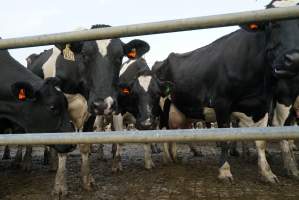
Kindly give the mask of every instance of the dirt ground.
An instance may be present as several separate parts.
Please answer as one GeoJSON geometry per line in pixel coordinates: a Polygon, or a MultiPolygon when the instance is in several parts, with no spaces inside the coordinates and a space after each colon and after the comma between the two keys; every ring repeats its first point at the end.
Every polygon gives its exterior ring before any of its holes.
{"type": "MultiPolygon", "coordinates": [[[[123,155],[122,159],[124,168],[123,172],[115,174],[111,173],[111,145],[105,145],[105,153],[106,161],[99,161],[95,153],[92,154],[91,168],[96,184],[94,191],[90,192],[83,191],[80,180],[80,156],[78,151],[71,153],[67,162],[68,169],[67,176],[67,182],[69,189],[69,196],[65,199],[74,200],[147,200],[221,200],[235,199],[252,200],[280,200],[299,199],[299,181],[292,180],[283,176],[282,163],[280,154],[277,145],[271,145],[271,165],[273,172],[280,178],[280,183],[276,185],[266,184],[260,181],[257,169],[255,149],[251,147],[251,156],[249,160],[245,161],[240,158],[231,158],[231,162],[232,172],[234,176],[234,184],[219,182],[217,179],[217,159],[219,155],[219,151],[214,144],[208,144],[200,145],[204,156],[202,157],[194,157],[187,145],[183,144],[179,145],[179,162],[175,164],[164,165],[162,159],[162,153],[153,155],[153,159],[157,167],[150,171],[144,169],[143,165],[143,146],[135,144],[123,145],[123,155]]],[[[5,161],[0,161],[0,199],[11,200],[46,200],[51,199],[51,194],[55,173],[49,171],[49,166],[42,165],[42,148],[34,147],[33,170],[30,172],[24,172],[20,169],[13,169],[11,166],[11,160],[5,161]]],[[[3,147],[0,147],[0,155],[2,158],[3,147]]],[[[295,153],[298,160],[299,158],[299,153],[295,153]]]]}

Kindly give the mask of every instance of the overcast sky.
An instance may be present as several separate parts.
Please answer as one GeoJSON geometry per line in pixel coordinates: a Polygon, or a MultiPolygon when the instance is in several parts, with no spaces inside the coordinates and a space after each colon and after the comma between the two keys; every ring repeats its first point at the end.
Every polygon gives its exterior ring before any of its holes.
{"type": "MultiPolygon", "coordinates": [[[[88,0],[81,1],[67,0],[51,0],[45,1],[29,0],[23,1],[17,0],[1,1],[0,24],[0,37],[5,38],[27,36],[50,33],[62,32],[74,30],[79,27],[84,27],[88,28],[94,24],[108,24],[113,26],[166,20],[219,14],[249,10],[262,9],[270,0],[175,0],[88,0]]],[[[150,44],[151,50],[147,53],[145,57],[150,65],[156,61],[165,59],[171,52],[183,53],[203,46],[224,35],[237,29],[239,27],[228,27],[221,28],[174,33],[162,34],[138,37],[133,37],[145,40],[150,44]]],[[[25,58],[32,53],[38,53],[50,47],[44,47],[26,48],[10,51],[15,58],[23,64],[25,64],[25,58]]],[[[123,42],[127,42],[134,38],[122,38],[123,42]]]]}

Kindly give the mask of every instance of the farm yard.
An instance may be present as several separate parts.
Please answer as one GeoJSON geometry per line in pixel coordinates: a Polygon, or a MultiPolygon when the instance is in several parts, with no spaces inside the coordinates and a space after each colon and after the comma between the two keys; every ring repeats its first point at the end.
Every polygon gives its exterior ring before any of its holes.
{"type": "MultiPolygon", "coordinates": [[[[120,200],[124,199],[137,200],[203,200],[207,199],[212,200],[239,199],[250,200],[254,199],[263,200],[297,200],[299,195],[299,181],[289,179],[284,176],[279,146],[276,144],[269,145],[271,154],[270,164],[274,173],[278,175],[280,183],[276,185],[261,182],[259,178],[257,164],[257,155],[252,144],[250,147],[251,156],[246,161],[240,157],[239,158],[231,157],[231,162],[232,172],[234,176],[234,183],[230,183],[220,182],[217,178],[218,168],[217,166],[220,148],[216,148],[215,143],[205,143],[197,146],[203,153],[203,157],[194,157],[190,151],[188,146],[184,144],[179,145],[178,154],[179,159],[178,163],[165,165],[162,160],[162,153],[152,155],[157,168],[150,171],[144,169],[143,154],[143,145],[129,144],[123,146],[123,172],[113,174],[111,171],[111,145],[105,145],[104,149],[105,155],[105,160],[99,161],[96,153],[92,153],[91,166],[92,174],[95,179],[95,186],[93,191],[89,192],[84,191],[80,183],[80,155],[78,150],[71,153],[68,158],[67,165],[67,182],[69,189],[69,195],[64,199],[77,200],[81,199],[100,200],[120,200]]],[[[43,157],[42,155],[43,149],[40,147],[35,147],[33,151],[33,168],[31,172],[25,172],[20,169],[16,169],[11,167],[12,160],[0,161],[0,198],[4,200],[42,200],[52,199],[51,192],[55,176],[55,172],[49,172],[49,167],[42,164],[43,157]]],[[[295,153],[297,160],[299,159],[299,154],[295,153]]],[[[0,151],[3,152],[3,146],[0,151]]]]}
{"type": "Polygon", "coordinates": [[[152,2],[145,1],[132,10],[132,6],[105,0],[99,4],[91,3],[69,5],[61,3],[44,2],[41,8],[33,3],[17,4],[13,0],[3,4],[2,19],[10,17],[5,24],[1,24],[0,51],[0,136],[0,200],[80,200],[238,200],[299,200],[299,172],[298,168],[299,154],[299,44],[299,0],[274,0],[262,3],[250,0],[237,1],[228,7],[222,2],[210,1],[204,6],[196,0],[182,11],[181,3],[175,6],[175,2],[165,0],[157,5],[152,2]],[[18,144],[33,145],[32,161],[23,165],[16,161],[18,144]],[[57,170],[44,161],[44,147],[39,144],[48,145],[57,151],[57,170]],[[146,35],[186,31],[192,31],[196,37],[168,35],[160,41],[146,35]],[[13,49],[38,46],[55,45],[43,51],[24,52],[20,58],[13,49]],[[151,153],[150,142],[178,142],[178,150],[174,143],[166,147],[159,144],[160,150],[151,153]],[[248,151],[239,143],[235,152],[228,141],[254,141],[249,143],[248,151]],[[218,28],[217,35],[206,33],[202,35],[194,30],[218,28]],[[131,143],[119,145],[94,145],[90,149],[89,143],[131,143]],[[65,30],[83,24],[90,26],[72,31],[65,30]],[[10,145],[11,157],[7,155],[6,144],[10,145]],[[104,158],[99,156],[99,147],[103,147],[104,158]],[[66,7],[70,17],[63,16],[66,7]],[[23,27],[19,25],[20,18],[24,18],[23,27]],[[78,13],[82,14],[82,21],[78,21],[78,13]],[[28,24],[33,18],[41,20],[28,24]],[[16,33],[24,38],[14,38],[16,33]],[[290,139],[297,140],[293,146],[290,139]],[[198,142],[192,146],[187,142],[198,142]],[[36,13],[29,17],[26,13],[36,13]],[[145,12],[155,10],[154,14],[145,12]],[[195,128],[210,128],[200,130],[195,128]]]}

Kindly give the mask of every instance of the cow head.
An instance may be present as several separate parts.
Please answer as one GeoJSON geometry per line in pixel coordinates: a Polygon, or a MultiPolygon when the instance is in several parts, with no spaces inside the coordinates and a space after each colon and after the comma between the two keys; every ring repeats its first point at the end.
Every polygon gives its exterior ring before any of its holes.
{"type": "MultiPolygon", "coordinates": [[[[298,18],[293,20],[273,21],[269,22],[257,23],[253,23],[242,26],[246,30],[257,32],[264,32],[266,39],[266,58],[268,62],[272,67],[274,74],[278,77],[289,77],[295,75],[299,72],[299,22],[298,18]]],[[[269,8],[297,5],[297,1],[282,1],[274,0],[266,7],[269,8]]]]}
{"type": "MultiPolygon", "coordinates": [[[[119,39],[108,39],[106,40],[89,41],[81,42],[76,42],[69,44],[68,49],[75,53],[76,67],[77,67],[76,78],[81,82],[76,84],[83,88],[87,88],[88,92],[88,102],[89,112],[94,114],[106,115],[111,113],[116,109],[117,101],[117,93],[118,77],[123,57],[126,56],[130,57],[141,56],[145,53],[148,45],[146,42],[139,40],[133,40],[126,44],[119,39]]],[[[107,25],[96,25],[91,27],[93,29],[97,28],[110,27],[107,25]]],[[[62,54],[66,46],[66,45],[57,45],[61,50],[62,54]]]]}
{"type": "MultiPolygon", "coordinates": [[[[11,93],[15,100],[14,106],[17,111],[14,115],[10,120],[19,126],[27,132],[33,133],[38,132],[38,133],[55,132],[73,132],[74,128],[69,117],[67,109],[67,102],[63,94],[59,88],[60,81],[56,78],[48,78],[43,82],[42,86],[38,89],[28,82],[24,81],[14,83],[11,87],[11,93]]],[[[75,147],[75,145],[52,145],[60,152],[67,152],[72,151],[75,147]]]]}
{"type": "Polygon", "coordinates": [[[11,87],[12,94],[15,98],[18,103],[17,105],[21,107],[19,115],[19,118],[25,118],[27,123],[24,129],[28,132],[51,132],[55,131],[62,132],[70,132],[74,131],[69,118],[67,110],[67,102],[63,94],[59,88],[60,81],[56,78],[47,78],[39,89],[35,89],[29,82],[18,82],[14,83],[11,87]]]}
{"type": "MultiPolygon", "coordinates": [[[[156,128],[157,123],[157,119],[159,116],[161,111],[159,105],[160,97],[167,95],[166,93],[171,91],[170,87],[166,87],[167,83],[159,81],[151,72],[148,67],[148,70],[140,71],[136,74],[134,78],[128,81],[124,85],[121,80],[122,76],[120,79],[120,88],[119,103],[122,105],[119,107],[124,107],[135,116],[136,120],[136,128],[144,130],[152,129],[156,128]]],[[[137,66],[147,65],[144,59],[141,58],[124,64],[124,65],[130,63],[129,68],[134,68],[138,70],[140,67],[137,66]]]]}

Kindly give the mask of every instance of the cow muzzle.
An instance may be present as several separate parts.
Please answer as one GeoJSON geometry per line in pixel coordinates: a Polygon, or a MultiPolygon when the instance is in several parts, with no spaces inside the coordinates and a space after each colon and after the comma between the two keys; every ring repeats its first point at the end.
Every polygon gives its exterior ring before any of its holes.
{"type": "Polygon", "coordinates": [[[113,113],[114,109],[115,102],[112,97],[108,97],[102,101],[96,101],[91,104],[91,112],[97,115],[108,115],[113,113]]]}
{"type": "Polygon", "coordinates": [[[288,77],[295,76],[299,71],[299,51],[291,51],[293,52],[286,53],[282,58],[280,64],[278,64],[274,65],[274,72],[276,76],[281,77],[288,77]]]}
{"type": "Polygon", "coordinates": [[[153,118],[149,118],[145,120],[138,123],[137,121],[137,128],[141,130],[150,130],[155,128],[155,120],[151,119],[153,118]]]}

